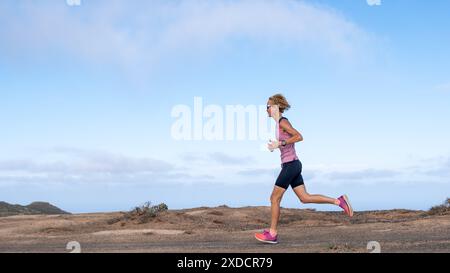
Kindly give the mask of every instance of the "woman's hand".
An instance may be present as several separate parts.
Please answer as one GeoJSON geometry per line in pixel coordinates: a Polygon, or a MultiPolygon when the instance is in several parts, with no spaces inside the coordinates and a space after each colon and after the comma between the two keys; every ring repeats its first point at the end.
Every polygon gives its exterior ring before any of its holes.
{"type": "Polygon", "coordinates": [[[269,140],[268,147],[268,148],[272,153],[276,148],[277,150],[280,146],[280,142],[276,140],[275,141],[271,140],[269,140]]]}

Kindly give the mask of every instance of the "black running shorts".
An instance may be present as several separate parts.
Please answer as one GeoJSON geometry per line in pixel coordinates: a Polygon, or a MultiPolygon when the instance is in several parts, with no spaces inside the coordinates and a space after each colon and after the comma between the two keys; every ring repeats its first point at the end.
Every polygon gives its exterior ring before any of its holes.
{"type": "Polygon", "coordinates": [[[301,173],[302,171],[302,164],[299,160],[295,160],[290,162],[284,163],[282,165],[282,169],[276,181],[275,185],[285,189],[289,189],[288,188],[290,185],[293,189],[299,186],[304,185],[304,181],[301,173]]]}

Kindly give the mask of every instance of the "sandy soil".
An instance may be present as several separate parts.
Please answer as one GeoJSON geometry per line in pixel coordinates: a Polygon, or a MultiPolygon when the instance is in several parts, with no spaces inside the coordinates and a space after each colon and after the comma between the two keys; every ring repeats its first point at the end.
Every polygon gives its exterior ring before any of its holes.
{"type": "Polygon", "coordinates": [[[367,245],[370,240],[380,242],[382,252],[450,252],[450,215],[433,216],[421,211],[395,210],[388,211],[356,212],[354,217],[350,218],[338,212],[316,212],[311,210],[283,209],[280,225],[278,245],[264,245],[254,239],[254,233],[269,226],[270,207],[260,207],[230,208],[224,206],[215,208],[203,208],[167,211],[154,218],[150,222],[142,224],[134,220],[118,220],[124,214],[119,212],[107,213],[46,216],[16,216],[0,218],[0,252],[71,252],[65,248],[68,242],[75,241],[80,243],[82,252],[241,252],[254,253],[277,252],[368,252],[367,245]]]}

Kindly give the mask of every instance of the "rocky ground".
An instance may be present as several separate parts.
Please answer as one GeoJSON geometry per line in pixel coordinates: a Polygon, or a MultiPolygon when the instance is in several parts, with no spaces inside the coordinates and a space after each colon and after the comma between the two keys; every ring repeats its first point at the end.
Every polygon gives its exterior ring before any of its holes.
{"type": "Polygon", "coordinates": [[[227,208],[223,207],[164,211],[145,220],[121,212],[88,214],[58,215],[29,215],[0,217],[0,252],[71,252],[65,248],[68,242],[75,241],[79,242],[82,252],[248,252],[252,253],[275,252],[369,252],[366,245],[371,241],[378,241],[381,247],[381,252],[450,252],[450,214],[443,212],[435,214],[422,211],[398,210],[363,212],[355,212],[354,218],[350,218],[339,212],[317,212],[312,210],[282,209],[278,245],[266,245],[254,240],[254,233],[269,226],[270,207],[227,208]]]}

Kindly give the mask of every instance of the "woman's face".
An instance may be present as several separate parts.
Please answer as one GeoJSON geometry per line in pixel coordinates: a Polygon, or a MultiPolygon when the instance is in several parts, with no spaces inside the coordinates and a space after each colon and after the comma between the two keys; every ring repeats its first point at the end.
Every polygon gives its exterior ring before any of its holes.
{"type": "Polygon", "coordinates": [[[271,117],[271,110],[273,103],[271,100],[268,100],[267,105],[267,109],[268,117],[271,117]]]}
{"type": "Polygon", "coordinates": [[[272,100],[268,100],[267,105],[267,112],[269,117],[273,117],[273,115],[276,115],[277,107],[272,100]]]}

